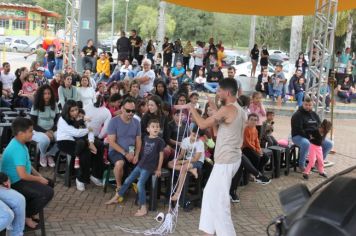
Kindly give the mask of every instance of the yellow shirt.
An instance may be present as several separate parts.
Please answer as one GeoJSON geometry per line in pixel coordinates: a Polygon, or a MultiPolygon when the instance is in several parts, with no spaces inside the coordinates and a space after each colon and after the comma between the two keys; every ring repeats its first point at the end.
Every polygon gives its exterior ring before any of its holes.
{"type": "Polygon", "coordinates": [[[97,73],[105,73],[105,74],[108,78],[110,75],[110,63],[108,59],[103,60],[99,59],[98,61],[97,59],[97,65],[96,67],[97,73]]]}
{"type": "Polygon", "coordinates": [[[222,60],[224,59],[225,55],[223,51],[219,50],[217,52],[217,58],[218,66],[221,67],[222,67],[222,60]]]}
{"type": "Polygon", "coordinates": [[[183,49],[183,56],[185,57],[189,57],[191,52],[192,54],[194,51],[194,49],[192,45],[185,45],[183,49]]]}

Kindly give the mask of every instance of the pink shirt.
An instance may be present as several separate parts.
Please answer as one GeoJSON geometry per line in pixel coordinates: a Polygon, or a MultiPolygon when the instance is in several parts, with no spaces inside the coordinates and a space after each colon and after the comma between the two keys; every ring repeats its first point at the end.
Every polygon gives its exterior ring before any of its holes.
{"type": "Polygon", "coordinates": [[[22,88],[23,94],[33,94],[37,89],[37,84],[34,82],[24,82],[22,88]]]}
{"type": "Polygon", "coordinates": [[[266,119],[266,112],[264,107],[263,104],[259,105],[260,104],[255,104],[252,102],[249,107],[250,113],[254,113],[258,115],[259,119],[259,121],[257,123],[258,126],[261,126],[262,124],[266,119]]]}

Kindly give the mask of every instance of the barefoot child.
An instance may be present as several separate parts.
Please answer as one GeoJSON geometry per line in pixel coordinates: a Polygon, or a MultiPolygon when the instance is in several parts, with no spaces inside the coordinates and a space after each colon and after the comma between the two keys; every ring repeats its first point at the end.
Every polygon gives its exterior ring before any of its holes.
{"type": "Polygon", "coordinates": [[[325,119],[324,119],[319,128],[319,129],[314,131],[310,133],[310,138],[309,157],[309,161],[308,165],[303,173],[303,178],[307,180],[309,179],[309,175],[311,170],[311,168],[315,166],[315,162],[317,161],[317,165],[318,171],[320,176],[327,178],[327,176],[324,171],[324,165],[322,148],[321,146],[322,142],[325,138],[328,132],[331,130],[332,126],[331,122],[325,119]]]}
{"type": "MultiPolygon", "coordinates": [[[[198,178],[198,169],[201,169],[203,165],[205,157],[204,143],[199,138],[205,134],[201,129],[198,133],[198,126],[194,125],[191,131],[190,136],[183,139],[181,146],[181,150],[176,164],[175,169],[181,172],[179,176],[178,182],[178,186],[177,190],[172,198],[171,197],[172,201],[177,201],[179,197],[183,187],[184,183],[184,176],[188,170],[195,178],[198,178]],[[190,159],[190,164],[189,162],[190,159]]],[[[169,168],[174,168],[174,159],[168,163],[169,168]]]]}
{"type": "Polygon", "coordinates": [[[148,123],[147,130],[149,135],[144,138],[143,144],[143,148],[141,152],[141,157],[137,165],[131,173],[126,179],[124,183],[115,195],[110,201],[106,202],[106,204],[111,204],[121,202],[123,201],[123,197],[126,192],[133,182],[138,178],[138,183],[137,183],[139,199],[139,204],[140,208],[135,214],[135,216],[143,216],[147,214],[146,201],[146,196],[145,185],[150,176],[154,173],[158,178],[161,174],[161,169],[163,161],[163,150],[165,146],[163,139],[158,136],[160,131],[160,124],[159,120],[155,119],[151,119],[148,123]]]}

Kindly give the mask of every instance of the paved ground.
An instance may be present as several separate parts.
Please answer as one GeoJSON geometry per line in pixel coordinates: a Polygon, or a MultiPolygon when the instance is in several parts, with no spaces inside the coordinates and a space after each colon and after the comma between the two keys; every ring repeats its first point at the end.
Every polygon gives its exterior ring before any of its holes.
{"type": "MultiPolygon", "coordinates": [[[[134,197],[131,192],[128,199],[123,205],[111,206],[105,206],[104,202],[112,196],[113,192],[104,194],[101,188],[88,186],[86,191],[81,193],[76,191],[75,187],[68,188],[63,186],[63,182],[60,178],[55,190],[55,196],[53,200],[45,210],[47,235],[95,235],[99,236],[110,235],[128,235],[115,227],[118,225],[135,229],[147,229],[156,226],[155,217],[158,212],[150,212],[147,217],[139,218],[132,217],[137,208],[134,203],[134,197]]],[[[278,179],[274,179],[271,184],[264,186],[252,183],[238,189],[241,200],[241,203],[232,205],[232,216],[238,235],[266,235],[266,227],[270,220],[282,213],[278,198],[278,193],[283,189],[297,183],[305,183],[311,188],[322,181],[315,173],[308,182],[303,180],[300,174],[292,172],[289,176],[283,176],[278,179]]],[[[337,163],[332,167],[327,169],[327,173],[331,175],[340,171],[352,165],[356,165],[356,146],[354,141],[356,138],[356,133],[355,120],[340,120],[335,122],[335,148],[338,154],[330,155],[329,160],[337,163]]],[[[188,213],[181,210],[179,215],[178,224],[174,235],[201,235],[198,230],[198,225],[200,210],[197,208],[188,213]]],[[[289,131],[289,117],[276,117],[275,134],[278,138],[287,138],[289,131]]],[[[167,207],[160,203],[158,211],[165,211],[167,207]]],[[[52,171],[44,171],[49,175],[52,171]]]]}

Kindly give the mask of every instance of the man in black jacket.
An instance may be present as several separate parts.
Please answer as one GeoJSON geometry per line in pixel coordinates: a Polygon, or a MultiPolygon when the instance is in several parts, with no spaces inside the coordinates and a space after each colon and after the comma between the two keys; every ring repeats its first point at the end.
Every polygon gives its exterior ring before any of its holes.
{"type": "MultiPolygon", "coordinates": [[[[299,168],[300,166],[301,171],[304,171],[306,159],[308,155],[310,143],[309,138],[310,140],[310,133],[317,129],[321,123],[318,115],[312,109],[313,105],[312,101],[309,97],[305,97],[303,104],[293,115],[291,119],[291,126],[292,132],[291,130],[292,139],[293,143],[299,147],[300,149],[299,168]]],[[[326,138],[322,143],[323,156],[324,160],[325,160],[331,149],[332,149],[333,145],[332,141],[326,138]]]]}
{"type": "Polygon", "coordinates": [[[129,39],[125,36],[125,32],[123,31],[121,31],[121,37],[117,40],[116,47],[117,45],[118,59],[120,62],[121,60],[123,64],[126,59],[129,59],[129,57],[131,49],[131,44],[129,39]]]}

